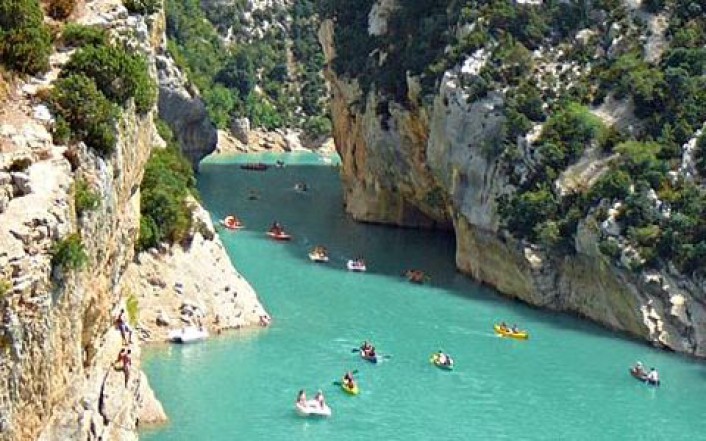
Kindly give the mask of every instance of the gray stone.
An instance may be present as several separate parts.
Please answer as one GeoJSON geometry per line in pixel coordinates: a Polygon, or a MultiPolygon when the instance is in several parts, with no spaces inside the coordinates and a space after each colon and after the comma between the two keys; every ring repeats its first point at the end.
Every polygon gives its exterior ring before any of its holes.
{"type": "Polygon", "coordinates": [[[245,118],[234,118],[231,123],[230,130],[232,135],[237,139],[244,144],[248,144],[249,134],[251,129],[250,122],[248,118],[244,117],[245,118]]]}
{"type": "Polygon", "coordinates": [[[31,181],[28,173],[16,172],[11,173],[16,196],[21,196],[29,194],[32,192],[31,181]]]}

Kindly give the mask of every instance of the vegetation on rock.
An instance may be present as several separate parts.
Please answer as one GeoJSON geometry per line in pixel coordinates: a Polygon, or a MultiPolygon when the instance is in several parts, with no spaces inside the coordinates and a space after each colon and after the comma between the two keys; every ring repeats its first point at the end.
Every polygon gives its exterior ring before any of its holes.
{"type": "Polygon", "coordinates": [[[38,0],[3,0],[0,4],[0,62],[8,68],[22,73],[34,75],[46,71],[49,67],[49,56],[52,50],[50,33],[48,28],[44,23],[44,16],[38,0]]]}
{"type": "Polygon", "coordinates": [[[163,138],[168,141],[168,147],[163,149],[155,149],[146,165],[144,176],[141,185],[141,208],[140,231],[139,239],[136,245],[137,251],[143,251],[156,246],[163,242],[172,243],[180,243],[187,237],[192,224],[192,208],[187,199],[189,195],[195,193],[195,180],[191,165],[183,156],[174,143],[172,136],[165,124],[161,123],[158,127],[163,138]]]}
{"type": "Polygon", "coordinates": [[[52,258],[51,262],[53,267],[58,267],[65,271],[76,271],[82,269],[88,261],[88,257],[79,234],[73,233],[53,245],[51,252],[52,258]]]}

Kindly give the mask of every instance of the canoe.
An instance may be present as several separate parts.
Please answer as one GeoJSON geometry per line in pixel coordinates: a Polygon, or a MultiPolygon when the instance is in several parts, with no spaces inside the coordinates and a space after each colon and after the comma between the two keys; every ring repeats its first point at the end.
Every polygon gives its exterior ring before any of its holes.
{"type": "Polygon", "coordinates": [[[510,330],[503,330],[499,325],[495,324],[493,327],[496,333],[501,336],[510,338],[519,339],[528,339],[529,335],[527,331],[520,331],[515,333],[510,330]]]}
{"type": "Polygon", "coordinates": [[[366,270],[366,266],[365,264],[361,264],[353,260],[348,260],[347,264],[347,268],[349,271],[360,272],[365,272],[366,270]]]}
{"type": "Polygon", "coordinates": [[[358,387],[357,383],[354,383],[354,386],[351,388],[346,385],[345,381],[341,380],[341,387],[343,391],[351,395],[358,395],[359,391],[359,387],[358,387]]]}
{"type": "Polygon", "coordinates": [[[282,241],[286,241],[291,240],[292,236],[288,234],[283,232],[277,233],[269,231],[266,234],[275,240],[282,241]]]}
{"type": "Polygon", "coordinates": [[[170,331],[168,335],[168,341],[175,343],[190,343],[199,341],[204,340],[209,336],[208,332],[205,328],[201,327],[201,328],[193,326],[186,327],[170,331]]]}
{"type": "Polygon", "coordinates": [[[377,355],[370,356],[366,355],[364,351],[361,350],[360,353],[361,358],[374,364],[378,363],[378,359],[377,355]]]}
{"type": "Polygon", "coordinates": [[[454,365],[453,360],[447,354],[447,358],[451,361],[450,364],[444,364],[440,363],[438,353],[434,353],[430,358],[430,362],[436,366],[437,367],[444,370],[453,370],[454,365]]]}
{"type": "Polygon", "coordinates": [[[222,220],[220,220],[220,224],[226,228],[233,230],[236,230],[244,228],[244,225],[233,216],[228,216],[222,220]]]}
{"type": "Polygon", "coordinates": [[[646,384],[654,386],[658,386],[660,385],[660,381],[659,380],[655,382],[649,379],[648,378],[647,373],[643,372],[639,373],[634,369],[636,368],[630,368],[629,371],[632,377],[646,384]]]}
{"type": "Polygon", "coordinates": [[[326,256],[328,255],[311,252],[308,255],[310,260],[315,262],[324,263],[328,262],[330,257],[326,256]]]}
{"type": "Polygon", "coordinates": [[[295,404],[295,409],[298,414],[303,417],[330,417],[332,413],[330,407],[325,404],[322,408],[317,401],[312,399],[307,401],[304,404],[298,403],[295,404]]]}

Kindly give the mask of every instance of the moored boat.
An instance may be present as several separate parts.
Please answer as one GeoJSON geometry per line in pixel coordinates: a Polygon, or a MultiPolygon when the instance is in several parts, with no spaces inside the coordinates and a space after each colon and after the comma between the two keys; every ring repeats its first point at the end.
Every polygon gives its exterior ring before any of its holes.
{"type": "Polygon", "coordinates": [[[526,331],[520,331],[514,332],[510,329],[504,328],[497,324],[494,324],[493,326],[495,333],[503,337],[507,337],[517,339],[528,339],[530,334],[526,331]]]}
{"type": "Polygon", "coordinates": [[[168,337],[168,341],[175,343],[189,343],[204,340],[209,337],[208,331],[204,327],[188,326],[183,328],[173,330],[169,332],[168,337]]]}
{"type": "Polygon", "coordinates": [[[365,272],[367,269],[365,264],[363,260],[358,259],[356,260],[348,260],[347,264],[347,268],[349,271],[360,272],[365,272]]]}
{"type": "Polygon", "coordinates": [[[259,162],[257,163],[251,163],[241,164],[240,167],[241,169],[248,170],[259,171],[263,171],[267,170],[269,166],[266,164],[259,162]]]}
{"type": "Polygon", "coordinates": [[[295,408],[296,412],[301,416],[306,417],[331,417],[332,412],[329,406],[325,404],[321,405],[316,400],[312,399],[307,401],[304,403],[296,403],[295,408]]]}

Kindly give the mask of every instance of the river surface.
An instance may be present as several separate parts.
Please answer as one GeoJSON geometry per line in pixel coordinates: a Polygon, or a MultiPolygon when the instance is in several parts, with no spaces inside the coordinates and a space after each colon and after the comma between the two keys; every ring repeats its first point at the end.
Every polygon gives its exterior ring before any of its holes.
{"type": "MultiPolygon", "coordinates": [[[[234,159],[203,163],[198,184],[204,204],[215,220],[233,212],[245,222],[246,230],[219,233],[236,267],[252,284],[274,319],[271,328],[233,333],[196,345],[159,347],[145,351],[144,368],[171,421],[159,430],[144,429],[140,438],[147,441],[238,440],[461,440],[487,440],[706,439],[706,365],[622,338],[593,325],[568,316],[537,310],[504,298],[476,284],[454,270],[454,237],[447,233],[418,231],[355,223],[344,214],[338,170],[313,155],[299,154],[284,157],[288,167],[263,172],[240,170],[234,159]],[[293,404],[300,387],[312,398],[317,389],[323,390],[334,416],[324,420],[303,419],[294,413],[293,404]],[[658,368],[664,384],[659,389],[644,385],[628,376],[628,367],[636,360],[658,368]],[[528,342],[495,337],[491,324],[502,320],[531,330],[528,342]],[[365,362],[351,351],[365,339],[371,340],[386,360],[376,365],[365,362]],[[357,369],[361,395],[349,396],[333,384],[347,370],[357,369]],[[429,363],[430,353],[443,348],[457,361],[454,371],[442,371],[429,363]],[[275,219],[294,237],[291,243],[275,243],[263,234],[275,219]],[[426,285],[413,285],[399,275],[407,268],[423,268],[432,278],[426,285]],[[314,264],[307,259],[307,251],[317,244],[326,245],[332,255],[329,264],[314,264]],[[363,274],[345,271],[347,258],[365,256],[369,271],[363,274]],[[306,193],[293,190],[296,182],[306,182],[310,188],[306,193]],[[247,199],[252,188],[261,195],[257,200],[247,199]]],[[[256,158],[274,162],[274,156],[256,158]]]]}

